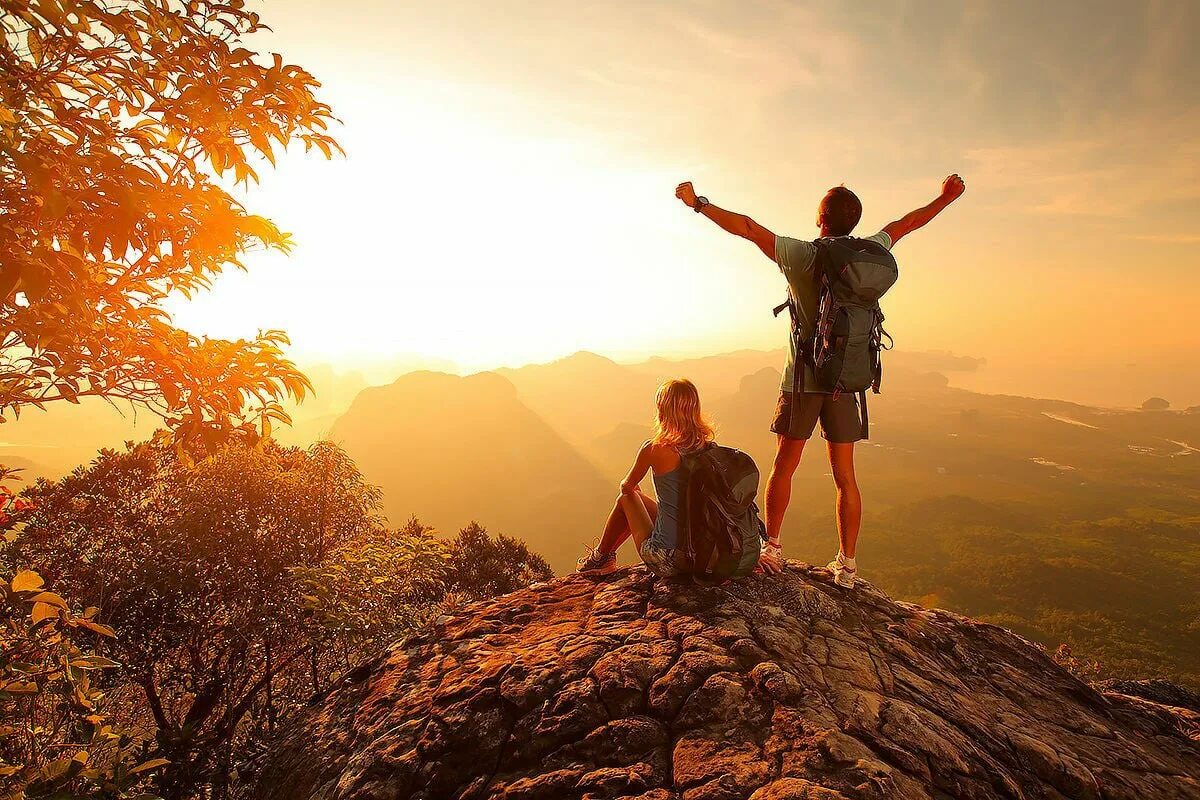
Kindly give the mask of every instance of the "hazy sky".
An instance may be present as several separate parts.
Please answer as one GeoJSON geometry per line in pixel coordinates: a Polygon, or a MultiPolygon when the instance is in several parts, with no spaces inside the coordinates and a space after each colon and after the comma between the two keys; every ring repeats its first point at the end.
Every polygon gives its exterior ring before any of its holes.
{"type": "Polygon", "coordinates": [[[288,329],[300,358],[363,360],[405,354],[455,361],[465,370],[548,359],[584,348],[619,358],[781,346],[787,329],[769,313],[785,289],[778,272],[749,244],[726,236],[673,199],[674,184],[689,177],[715,203],[750,214],[777,233],[811,238],[815,204],[827,187],[844,182],[864,199],[864,235],[934,197],[944,175],[957,170],[968,180],[966,196],[930,226],[898,245],[902,282],[884,301],[890,329],[903,349],[943,349],[988,358],[996,375],[1051,374],[1057,369],[1112,373],[1113,380],[1158,380],[1133,394],[1192,392],[1200,332],[1195,320],[1200,287],[1200,4],[1193,2],[884,3],[706,2],[329,2],[286,0],[260,9],[275,32],[256,43],[314,71],[344,125],[339,134],[349,158],[328,163],[296,155],[249,194],[248,204],[295,233],[295,254],[251,258],[252,274],[224,279],[212,295],[174,308],[181,323],[198,331],[240,336],[263,326],[288,329]]]}

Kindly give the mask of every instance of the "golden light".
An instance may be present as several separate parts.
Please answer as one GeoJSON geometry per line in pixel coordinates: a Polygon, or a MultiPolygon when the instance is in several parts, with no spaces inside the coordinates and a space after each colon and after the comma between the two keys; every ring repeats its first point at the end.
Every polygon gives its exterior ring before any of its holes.
{"type": "MultiPolygon", "coordinates": [[[[391,87],[392,108],[382,114],[374,109],[369,127],[348,117],[343,141],[349,157],[329,163],[292,154],[247,193],[247,205],[297,234],[293,255],[251,255],[250,272],[224,276],[211,294],[170,307],[179,322],[194,331],[219,336],[246,335],[258,327],[281,327],[291,334],[298,358],[379,361],[412,352],[437,364],[449,360],[464,370],[550,359],[584,348],[609,353],[649,354],[720,335],[723,324],[695,330],[696,307],[726,295],[729,276],[698,268],[684,243],[696,234],[694,220],[670,197],[677,174],[638,164],[600,140],[579,131],[569,138],[548,122],[546,135],[531,136],[527,122],[489,114],[488,88],[447,84],[414,83],[391,87]]],[[[361,103],[342,98],[351,110],[361,103]]]]}

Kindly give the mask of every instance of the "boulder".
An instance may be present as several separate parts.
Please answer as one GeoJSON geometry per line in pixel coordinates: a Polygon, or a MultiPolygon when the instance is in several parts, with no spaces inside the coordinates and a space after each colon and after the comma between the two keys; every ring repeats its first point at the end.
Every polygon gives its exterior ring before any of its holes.
{"type": "Polygon", "coordinates": [[[867,583],[849,591],[833,584],[827,571],[790,561],[781,576],[753,576],[718,588],[660,579],[635,566],[598,580],[571,576],[463,607],[390,649],[322,695],[288,725],[267,756],[253,796],[267,800],[540,800],[627,798],[646,800],[809,800],[992,798],[1095,798],[1136,800],[1200,798],[1200,723],[1185,709],[1086,685],[1056,664],[1040,647],[1008,631],[943,611],[893,601],[867,583]]]}

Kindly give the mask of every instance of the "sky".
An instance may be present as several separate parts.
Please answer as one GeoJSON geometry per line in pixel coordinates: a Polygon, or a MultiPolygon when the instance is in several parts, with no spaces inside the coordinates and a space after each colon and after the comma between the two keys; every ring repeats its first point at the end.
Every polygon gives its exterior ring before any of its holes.
{"type": "Polygon", "coordinates": [[[295,235],[293,255],[253,254],[247,274],[229,274],[207,296],[170,305],[178,322],[199,333],[237,337],[275,326],[290,331],[298,361],[424,365],[464,371],[550,360],[584,348],[621,360],[783,346],[787,325],[769,313],[785,292],[782,277],[752,245],[727,235],[674,200],[674,186],[687,178],[717,205],[746,213],[779,235],[812,238],[816,203],[827,188],[844,182],[864,200],[863,235],[934,198],[947,173],[963,174],[968,192],[938,219],[897,246],[902,280],[883,302],[889,329],[904,350],[941,350],[988,359],[973,387],[1123,406],[1157,393],[1183,405],[1200,403],[1195,356],[1200,346],[1200,51],[1200,4],[1193,2],[845,2],[329,2],[289,0],[260,8],[274,32],[250,41],[314,72],[342,124],[336,133],[349,155],[331,162],[293,151],[244,200],[295,235]]]}

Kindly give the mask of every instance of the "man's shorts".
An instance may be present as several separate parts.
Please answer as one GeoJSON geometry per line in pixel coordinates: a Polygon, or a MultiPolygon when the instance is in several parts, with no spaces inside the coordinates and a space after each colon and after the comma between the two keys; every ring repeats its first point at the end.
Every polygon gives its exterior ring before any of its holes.
{"type": "Polygon", "coordinates": [[[771,432],[794,439],[810,439],[819,418],[824,438],[833,443],[853,443],[863,439],[861,420],[856,393],[844,393],[837,395],[802,391],[799,406],[793,401],[793,393],[781,391],[774,420],[771,426],[771,432]]]}

